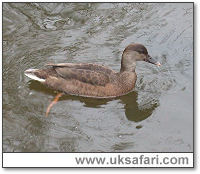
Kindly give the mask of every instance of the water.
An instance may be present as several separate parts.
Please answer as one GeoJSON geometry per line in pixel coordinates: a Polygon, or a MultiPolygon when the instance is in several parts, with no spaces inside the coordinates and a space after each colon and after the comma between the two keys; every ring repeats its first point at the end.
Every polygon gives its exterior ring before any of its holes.
{"type": "Polygon", "coordinates": [[[3,152],[10,152],[141,152],[193,152],[193,3],[187,3],[3,3],[3,152]],[[135,91],[125,96],[110,100],[91,99],[66,95],[62,97],[56,105],[52,108],[48,118],[45,117],[45,112],[48,105],[55,96],[56,92],[47,88],[38,82],[31,80],[24,76],[24,71],[29,68],[40,68],[44,65],[51,62],[93,62],[109,66],[115,70],[119,71],[122,51],[130,42],[138,42],[144,44],[148,49],[150,55],[162,63],[160,68],[144,62],[138,62],[136,70],[138,78],[135,91]]]}

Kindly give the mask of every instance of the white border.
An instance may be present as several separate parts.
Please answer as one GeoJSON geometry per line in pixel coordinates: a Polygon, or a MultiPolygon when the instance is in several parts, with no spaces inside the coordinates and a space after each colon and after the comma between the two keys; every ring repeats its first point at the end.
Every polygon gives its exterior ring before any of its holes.
{"type": "MultiPolygon", "coordinates": [[[[196,35],[195,42],[195,48],[198,48],[197,47],[198,43],[198,39],[197,34],[199,30],[199,23],[197,23],[199,19],[198,6],[198,1],[196,0],[192,1],[192,0],[183,1],[185,0],[180,0],[172,1],[170,0],[166,2],[195,2],[195,24],[196,22],[195,31],[196,35]]],[[[196,65],[195,64],[196,74],[195,72],[196,80],[196,90],[200,85],[199,86],[200,81],[199,79],[200,77],[198,74],[199,74],[200,68],[196,68],[199,66],[200,62],[198,59],[198,50],[196,49],[195,52],[196,53],[195,57],[196,57],[195,61],[196,65]]],[[[198,114],[196,112],[195,121],[196,132],[199,132],[199,127],[197,126],[197,122],[199,122],[198,114]]],[[[86,0],[73,1],[69,0],[66,2],[96,2],[94,1],[90,0],[84,1],[86,0]]],[[[122,2],[122,1],[116,0],[114,1],[113,0],[107,1],[98,0],[98,2],[122,2]]],[[[25,0],[27,1],[21,0],[16,1],[19,2],[33,2],[33,0],[25,0]]],[[[2,92],[0,96],[1,112],[2,110],[2,92]]],[[[50,2],[50,0],[48,1],[42,0],[44,1],[38,0],[34,0],[34,2],[50,2]]],[[[151,1],[146,0],[141,2],[162,2],[157,0],[152,1],[151,1]]],[[[195,99],[199,98],[200,97],[198,92],[197,89],[195,95],[196,93],[195,99]]],[[[18,170],[17,172],[15,169],[15,173],[21,173],[26,172],[27,174],[27,171],[22,171],[18,170]]],[[[0,3],[0,10],[1,16],[2,14],[2,3],[0,3]]],[[[195,146],[198,147],[199,143],[199,139],[197,139],[195,146]]],[[[45,170],[41,171],[42,174],[51,172],[53,171],[43,171],[45,170]]],[[[8,154],[9,153],[4,153],[4,159],[9,159],[6,157],[8,154]]],[[[188,172],[187,170],[181,171],[177,171],[176,169],[176,173],[182,172],[188,172]]],[[[14,2],[14,0],[8,0],[6,1],[2,1],[5,2],[14,2]]],[[[2,84],[2,71],[0,71],[1,82],[2,84]]],[[[135,1],[127,0],[125,1],[123,1],[123,2],[133,2],[135,1]]],[[[0,32],[0,38],[2,42],[2,32],[0,32]]],[[[1,173],[6,172],[6,170],[3,170],[1,167],[1,173]]],[[[47,154],[45,153],[41,153],[41,156],[45,156],[47,154]]],[[[51,1],[54,2],[64,2],[61,0],[57,0],[59,1],[51,1]]],[[[192,172],[198,172],[199,168],[196,168],[198,169],[192,172]]],[[[2,143],[2,135],[1,133],[1,138],[0,143],[2,143]]],[[[4,162],[4,166],[5,168],[5,164],[9,164],[5,161],[4,162]]],[[[2,28],[2,21],[0,24],[1,30],[2,28]]],[[[2,62],[1,60],[0,63],[1,68],[2,66],[2,62]]],[[[2,90],[2,85],[0,85],[0,90],[2,90]]],[[[198,111],[197,104],[196,105],[196,111],[197,111],[198,111]]],[[[18,162],[16,163],[20,163],[17,161],[21,159],[14,159],[18,162]]],[[[121,173],[120,169],[119,171],[115,171],[115,173],[119,172],[121,173]]],[[[151,170],[151,171],[148,170],[147,172],[155,172],[151,170]]],[[[1,163],[2,162],[2,158],[0,158],[1,163]]],[[[195,162],[195,167],[197,164],[197,162],[195,162]]],[[[79,171],[82,173],[84,173],[84,171],[79,171]]],[[[2,53],[1,55],[1,59],[2,61],[2,53]]],[[[1,118],[1,124],[2,122],[2,116],[1,118]]],[[[33,171],[28,171],[31,172],[35,172],[33,171]]],[[[37,173],[40,173],[38,170],[37,173]]],[[[1,147],[1,151],[2,153],[2,149],[1,147]]],[[[59,161],[60,162],[61,162],[60,158],[59,161]]],[[[62,171],[65,172],[66,174],[66,171],[62,171]]],[[[197,154],[196,157],[197,159],[197,154]]],[[[2,20],[2,16],[1,17],[2,20]]]]}
{"type": "Polygon", "coordinates": [[[75,168],[84,167],[92,167],[90,168],[105,167],[109,168],[118,167],[134,168],[137,167],[174,167],[193,168],[193,153],[3,153],[3,167],[77,167],[75,168]],[[87,160],[90,160],[89,164],[87,160]],[[96,162],[100,160],[102,162],[96,162]],[[77,159],[79,161],[77,164],[77,159]]]}

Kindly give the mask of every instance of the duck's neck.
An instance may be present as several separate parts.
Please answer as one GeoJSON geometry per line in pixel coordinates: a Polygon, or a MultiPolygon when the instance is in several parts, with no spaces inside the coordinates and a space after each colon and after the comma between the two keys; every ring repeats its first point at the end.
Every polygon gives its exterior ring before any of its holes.
{"type": "Polygon", "coordinates": [[[127,71],[130,72],[135,72],[136,64],[136,62],[131,62],[131,64],[125,64],[122,60],[121,65],[120,73],[127,71]]]}
{"type": "Polygon", "coordinates": [[[124,51],[122,55],[121,64],[120,74],[122,72],[128,71],[129,72],[135,72],[136,65],[136,61],[135,57],[136,57],[134,53],[135,52],[130,52],[124,51]]]}

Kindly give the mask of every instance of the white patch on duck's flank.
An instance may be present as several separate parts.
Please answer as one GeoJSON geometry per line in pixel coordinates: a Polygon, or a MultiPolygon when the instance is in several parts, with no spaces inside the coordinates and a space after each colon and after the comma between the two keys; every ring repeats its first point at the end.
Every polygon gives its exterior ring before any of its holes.
{"type": "Polygon", "coordinates": [[[26,76],[30,78],[31,79],[41,82],[45,82],[45,79],[40,78],[35,75],[34,72],[35,71],[38,69],[29,69],[24,72],[26,76]]]}
{"type": "Polygon", "coordinates": [[[25,75],[31,79],[41,82],[45,82],[45,79],[42,79],[38,77],[33,74],[31,74],[25,73],[25,75]]]}

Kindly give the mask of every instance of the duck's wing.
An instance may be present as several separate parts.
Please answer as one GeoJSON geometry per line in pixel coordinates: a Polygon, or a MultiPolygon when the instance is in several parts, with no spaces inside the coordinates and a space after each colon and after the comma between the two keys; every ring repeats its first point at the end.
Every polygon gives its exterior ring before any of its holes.
{"type": "Polygon", "coordinates": [[[46,66],[59,67],[73,68],[76,69],[91,70],[91,71],[100,72],[104,74],[107,74],[116,73],[115,71],[106,66],[97,64],[89,63],[61,63],[57,64],[49,63],[50,64],[46,64],[46,66]]]}
{"type": "Polygon", "coordinates": [[[100,86],[104,86],[108,83],[110,82],[109,76],[107,74],[100,72],[92,70],[84,69],[73,68],[71,67],[69,68],[65,66],[54,66],[54,70],[56,71],[58,75],[64,79],[69,80],[77,80],[84,83],[88,83],[94,85],[100,86]]]}

